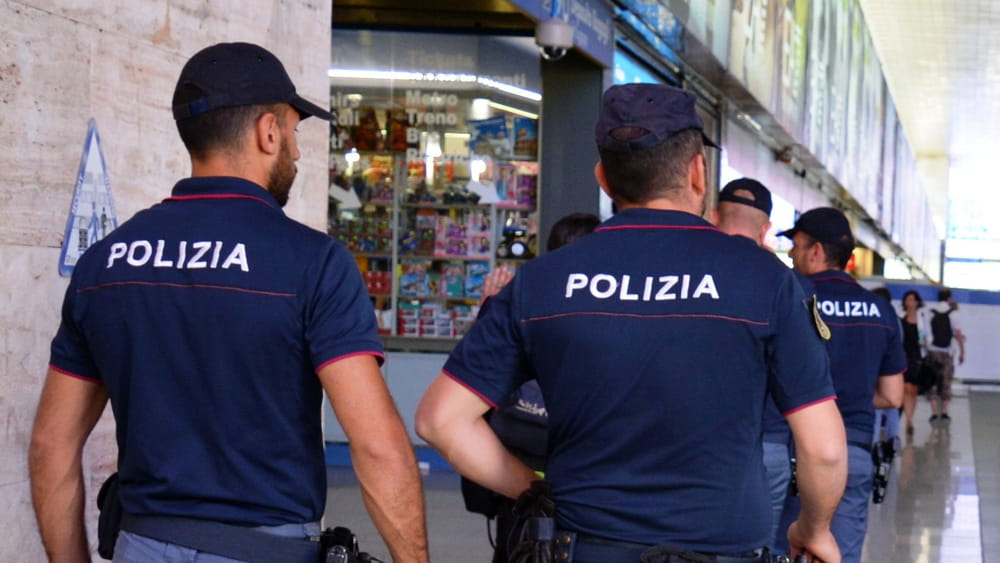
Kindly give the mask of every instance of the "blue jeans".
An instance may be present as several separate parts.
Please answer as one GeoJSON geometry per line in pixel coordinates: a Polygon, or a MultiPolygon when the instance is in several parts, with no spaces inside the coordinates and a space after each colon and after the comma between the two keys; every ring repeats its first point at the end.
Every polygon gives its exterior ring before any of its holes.
{"type": "Polygon", "coordinates": [[[778,443],[763,441],[763,458],[769,491],[772,511],[772,523],[771,532],[766,546],[774,552],[776,546],[776,536],[779,532],[779,523],[782,513],[791,478],[791,469],[788,446],[784,443],[778,443]]]}
{"type": "Polygon", "coordinates": [[[894,408],[888,409],[875,409],[875,416],[873,438],[873,444],[881,440],[880,433],[883,419],[885,422],[885,431],[886,440],[893,441],[899,437],[900,421],[900,417],[899,410],[894,408]]]}
{"type": "Polygon", "coordinates": [[[848,445],[848,474],[845,492],[837,508],[831,523],[831,530],[840,549],[843,563],[860,563],[863,545],[867,529],[867,521],[869,502],[871,497],[874,471],[870,450],[854,445],[848,445]]]}
{"type": "MultiPolygon", "coordinates": [[[[121,531],[117,539],[112,563],[246,563],[239,560],[196,550],[175,544],[164,542],[125,531],[121,531]]],[[[286,537],[303,537],[318,536],[320,532],[320,523],[307,523],[305,524],[289,524],[278,526],[263,526],[256,529],[270,534],[286,537]]]]}
{"type": "MultiPolygon", "coordinates": [[[[848,473],[845,491],[831,522],[831,529],[842,555],[842,563],[860,563],[862,550],[867,528],[867,519],[869,500],[871,496],[874,471],[870,450],[858,446],[848,445],[848,473]]],[[[780,523],[778,534],[775,538],[776,552],[781,554],[788,552],[787,530],[789,525],[797,519],[800,508],[800,500],[798,496],[787,496],[780,523]]]]}

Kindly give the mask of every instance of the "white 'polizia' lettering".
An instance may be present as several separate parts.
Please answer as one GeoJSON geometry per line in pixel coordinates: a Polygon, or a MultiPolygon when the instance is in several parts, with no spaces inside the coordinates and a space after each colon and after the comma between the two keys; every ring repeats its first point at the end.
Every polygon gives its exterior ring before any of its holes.
{"type": "Polygon", "coordinates": [[[123,242],[115,242],[109,247],[106,268],[111,269],[121,258],[125,258],[125,263],[133,267],[141,267],[149,265],[156,268],[197,269],[228,269],[236,267],[245,272],[250,271],[246,245],[238,242],[226,251],[228,246],[222,241],[204,241],[168,243],[163,240],[157,240],[155,245],[147,240],[137,240],[129,243],[123,242]],[[225,257],[219,266],[220,257],[225,257]],[[191,252],[187,252],[190,244],[191,252]]]}
{"type": "Polygon", "coordinates": [[[881,318],[881,313],[878,307],[875,303],[864,301],[839,301],[825,300],[819,302],[818,306],[823,315],[827,317],[870,317],[881,318]]]}
{"type": "Polygon", "coordinates": [[[699,278],[692,274],[634,277],[629,275],[616,276],[609,274],[601,273],[591,276],[581,273],[570,273],[567,277],[564,296],[568,299],[573,297],[576,292],[585,290],[595,299],[608,299],[614,297],[621,301],[663,301],[706,298],[719,299],[719,293],[711,274],[705,274],[699,278]],[[697,283],[692,285],[696,279],[697,283]]]}

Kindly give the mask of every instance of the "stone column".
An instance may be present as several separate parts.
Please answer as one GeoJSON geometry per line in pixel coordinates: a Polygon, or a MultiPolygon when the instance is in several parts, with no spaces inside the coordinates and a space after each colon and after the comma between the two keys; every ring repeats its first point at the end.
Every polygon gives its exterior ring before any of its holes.
{"type": "MultiPolygon", "coordinates": [[[[203,47],[219,41],[249,41],[268,47],[282,60],[302,95],[324,105],[328,101],[331,3],[306,0],[255,0],[208,2],[200,0],[146,0],[139,2],[73,2],[48,0],[0,1],[0,131],[0,263],[0,525],[5,537],[0,543],[0,561],[44,561],[31,506],[26,456],[31,427],[68,278],[58,276],[59,255],[90,117],[97,121],[119,224],[167,195],[174,182],[190,173],[189,160],[176,132],[169,107],[174,85],[184,60],[203,47]]],[[[328,125],[312,118],[299,126],[300,170],[286,212],[294,218],[323,231],[327,225],[328,125]]],[[[117,454],[110,408],[92,435],[85,452],[86,518],[92,545],[96,545],[96,494],[101,481],[114,470],[117,454]]]]}

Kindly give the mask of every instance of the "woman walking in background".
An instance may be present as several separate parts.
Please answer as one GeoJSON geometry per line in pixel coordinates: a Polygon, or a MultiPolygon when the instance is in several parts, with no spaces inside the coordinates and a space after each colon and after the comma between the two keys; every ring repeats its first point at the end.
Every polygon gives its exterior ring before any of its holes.
{"type": "Polygon", "coordinates": [[[902,301],[904,313],[901,318],[903,337],[903,345],[909,366],[904,374],[904,393],[903,408],[906,424],[906,434],[913,434],[913,416],[916,404],[918,392],[918,380],[923,360],[923,343],[928,333],[927,320],[921,309],[923,305],[923,301],[918,292],[912,289],[904,293],[902,301]]]}

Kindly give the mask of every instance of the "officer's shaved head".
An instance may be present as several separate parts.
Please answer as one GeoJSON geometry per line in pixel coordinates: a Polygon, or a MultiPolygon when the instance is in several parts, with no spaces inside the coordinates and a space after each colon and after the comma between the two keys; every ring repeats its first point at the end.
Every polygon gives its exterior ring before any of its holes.
{"type": "Polygon", "coordinates": [[[752,239],[759,245],[763,245],[764,237],[771,224],[768,216],[762,211],[744,204],[730,201],[721,201],[716,208],[717,218],[716,223],[719,229],[729,234],[745,236],[752,239]]]}
{"type": "Polygon", "coordinates": [[[753,240],[762,246],[767,232],[771,225],[769,218],[772,207],[772,199],[770,191],[759,181],[749,178],[740,178],[727,183],[719,193],[718,203],[713,219],[719,229],[729,234],[744,236],[753,240]]]}

